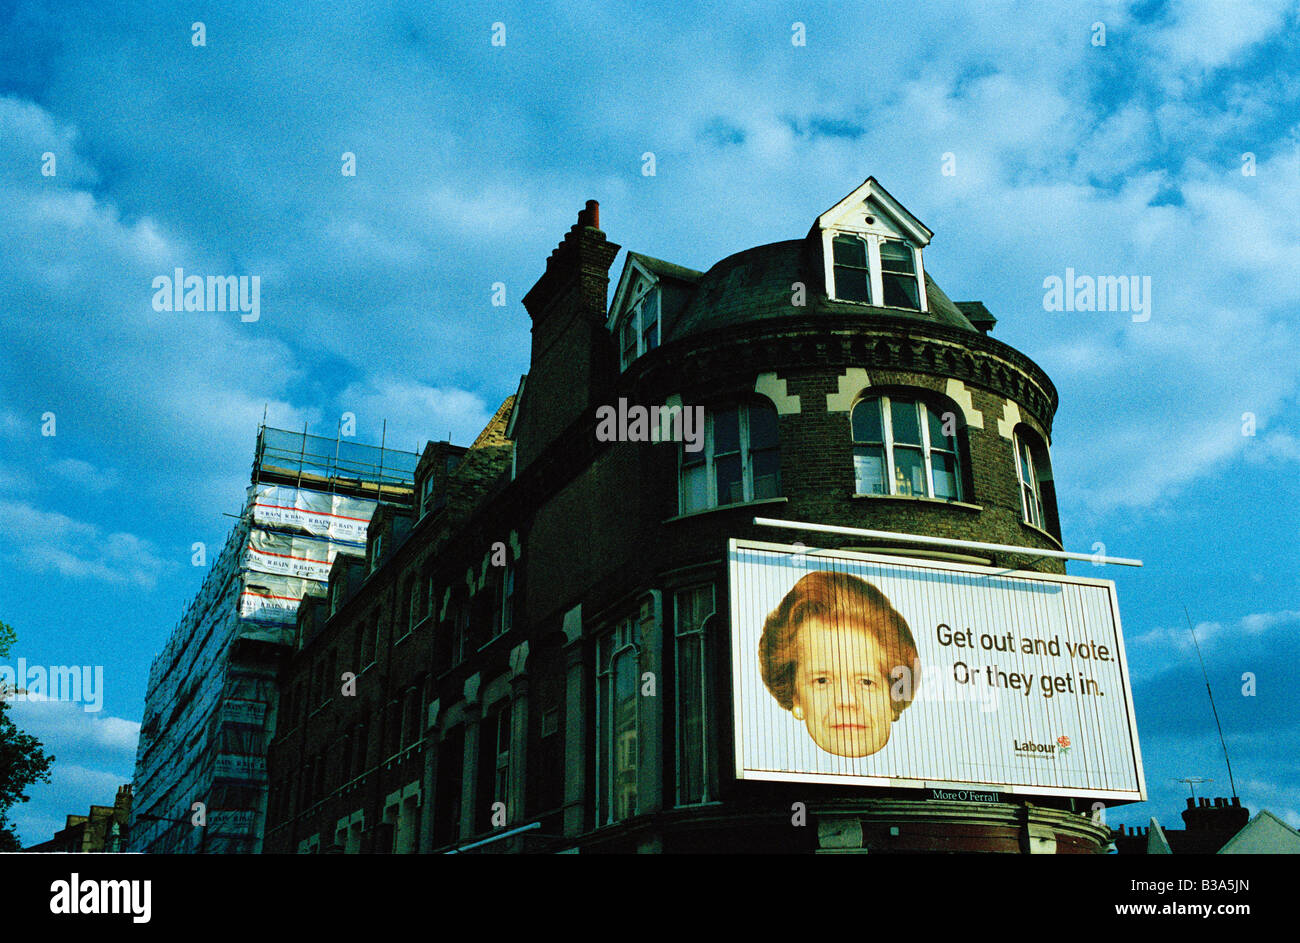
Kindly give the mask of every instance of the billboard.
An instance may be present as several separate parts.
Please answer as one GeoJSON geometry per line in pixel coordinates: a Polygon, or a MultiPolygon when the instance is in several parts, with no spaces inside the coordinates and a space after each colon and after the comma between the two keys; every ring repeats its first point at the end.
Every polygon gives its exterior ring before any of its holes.
{"type": "Polygon", "coordinates": [[[845,551],[810,551],[786,545],[733,540],[728,544],[737,778],[907,788],[1073,796],[1132,801],[1145,800],[1144,781],[1114,584],[1108,581],[845,551]]]}

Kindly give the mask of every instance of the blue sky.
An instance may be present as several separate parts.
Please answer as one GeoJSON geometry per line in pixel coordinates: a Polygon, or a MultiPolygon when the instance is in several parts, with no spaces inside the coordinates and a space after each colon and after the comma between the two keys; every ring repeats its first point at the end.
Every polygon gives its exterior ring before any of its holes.
{"type": "Polygon", "coordinates": [[[57,755],[53,781],[13,813],[25,841],[38,841],[130,779],[149,663],[204,576],[189,560],[195,540],[219,549],[244,492],[258,423],[332,431],[341,412],[356,413],[358,439],[418,449],[427,438],[468,442],[527,370],[530,323],[519,302],[585,200],[598,198],[610,240],[699,270],[741,248],[804,235],[815,217],[871,174],[935,232],[925,267],[953,299],[982,299],[999,321],[994,333],[1044,366],[1062,394],[1052,449],[1067,548],[1145,559],[1143,570],[1107,569],[1118,585],[1151,802],[1111,812],[1110,822],[1180,824],[1185,775],[1215,778],[1208,793],[1227,795],[1227,774],[1182,612],[1185,604],[1199,632],[1243,801],[1300,825],[1295,694],[1300,681],[1300,512],[1300,278],[1300,13],[1296,2],[873,4],[810,1],[787,4],[529,5],[332,3],[270,13],[261,5],[0,3],[0,478],[0,619],[13,625],[28,663],[104,665],[106,702],[97,715],[68,704],[14,704],[15,719],[57,755]],[[260,275],[262,316],[152,310],[152,279],[180,266],[192,273],[260,275]],[[1078,273],[1151,276],[1152,316],[1139,324],[1128,313],[1044,311],[1044,278],[1078,273]],[[356,154],[356,177],[340,174],[342,152],[356,154]],[[493,282],[507,285],[507,306],[491,305],[493,282]],[[191,23],[203,20],[207,46],[193,47],[191,23]],[[41,175],[43,153],[56,154],[56,176],[41,175]],[[56,414],[55,436],[40,435],[44,413],[56,414]],[[505,46],[492,46],[492,23],[505,23],[505,46]],[[645,151],[655,153],[657,175],[642,176],[645,151]],[[1242,696],[1243,673],[1255,673],[1255,696],[1242,696]],[[793,23],[805,24],[806,46],[791,43],[793,23]]]}

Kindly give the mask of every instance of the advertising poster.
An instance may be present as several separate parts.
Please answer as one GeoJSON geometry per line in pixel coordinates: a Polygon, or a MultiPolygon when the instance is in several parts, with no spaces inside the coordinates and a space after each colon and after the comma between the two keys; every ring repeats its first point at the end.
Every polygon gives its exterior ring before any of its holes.
{"type": "Polygon", "coordinates": [[[840,551],[803,552],[797,547],[732,540],[729,549],[736,760],[738,778],[949,790],[961,788],[1137,801],[1146,796],[1114,584],[1108,581],[840,551]]]}

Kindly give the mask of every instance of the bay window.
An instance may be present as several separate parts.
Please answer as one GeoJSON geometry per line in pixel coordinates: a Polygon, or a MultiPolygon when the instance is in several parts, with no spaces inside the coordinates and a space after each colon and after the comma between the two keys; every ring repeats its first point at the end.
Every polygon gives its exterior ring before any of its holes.
{"type": "Polygon", "coordinates": [[[954,413],[942,410],[917,399],[898,396],[877,396],[861,400],[852,408],[851,419],[856,493],[928,497],[952,501],[962,501],[962,480],[954,413]]]}

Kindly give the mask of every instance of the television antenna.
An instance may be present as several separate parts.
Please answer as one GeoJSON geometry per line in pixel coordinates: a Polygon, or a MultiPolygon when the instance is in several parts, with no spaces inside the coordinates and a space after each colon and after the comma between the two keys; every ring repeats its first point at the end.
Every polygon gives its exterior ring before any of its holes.
{"type": "Polygon", "coordinates": [[[1221,725],[1214,702],[1211,688],[1203,659],[1192,623],[1186,607],[1184,606],[1185,617],[1196,648],[1206,685],[1207,691],[1215,720],[1224,754],[1233,797],[1237,796],[1228,752],[1221,725]]]}
{"type": "Polygon", "coordinates": [[[1195,785],[1198,784],[1213,782],[1215,780],[1198,777],[1186,777],[1181,779],[1175,779],[1174,781],[1180,782],[1188,784],[1191,790],[1191,796],[1195,801],[1195,785]]]}

